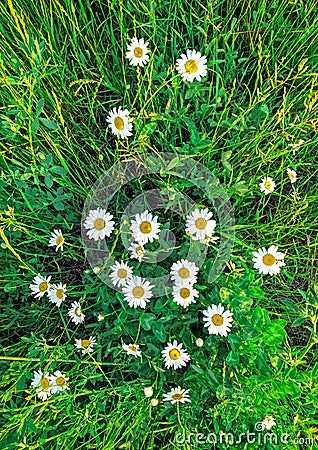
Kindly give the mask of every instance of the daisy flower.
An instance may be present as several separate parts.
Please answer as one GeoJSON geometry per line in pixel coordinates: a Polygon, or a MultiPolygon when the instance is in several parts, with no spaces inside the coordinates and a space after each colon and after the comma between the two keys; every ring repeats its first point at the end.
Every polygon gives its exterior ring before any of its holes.
{"type": "Polygon", "coordinates": [[[181,260],[174,263],[171,268],[170,274],[172,280],[179,284],[187,283],[192,285],[192,284],[196,283],[197,279],[197,273],[199,269],[194,263],[189,261],[185,259],[181,259],[181,260]]]}
{"type": "Polygon", "coordinates": [[[136,357],[140,357],[141,355],[141,351],[139,349],[139,345],[135,344],[131,344],[127,345],[128,344],[123,344],[122,347],[127,353],[127,354],[134,355],[136,357]]]}
{"type": "Polygon", "coordinates": [[[60,247],[62,252],[63,250],[63,248],[64,238],[61,230],[54,229],[54,230],[51,234],[51,235],[48,246],[50,247],[55,246],[56,246],[56,252],[60,247]]]}
{"type": "Polygon", "coordinates": [[[196,302],[195,297],[198,297],[199,293],[198,291],[189,284],[185,285],[186,284],[177,284],[172,288],[173,292],[173,301],[177,303],[179,306],[183,306],[184,308],[188,307],[191,303],[195,303],[196,302]]]}
{"type": "Polygon", "coordinates": [[[274,426],[276,425],[276,422],[272,416],[266,416],[262,421],[263,429],[265,429],[269,430],[274,426]]]}
{"type": "Polygon", "coordinates": [[[178,386],[177,388],[173,388],[169,393],[165,394],[163,394],[163,401],[170,401],[172,405],[178,402],[183,403],[188,402],[192,403],[188,395],[189,389],[185,390],[178,386]]]}
{"type": "Polygon", "coordinates": [[[140,263],[142,259],[145,254],[145,250],[143,246],[141,244],[137,243],[132,243],[128,249],[129,252],[131,253],[130,258],[133,259],[138,259],[140,263]]]}
{"type": "Polygon", "coordinates": [[[97,342],[95,337],[90,336],[89,339],[85,339],[83,340],[79,339],[75,339],[75,343],[74,345],[80,352],[81,350],[83,354],[93,352],[93,348],[95,344],[96,345],[97,342]]]}
{"type": "Polygon", "coordinates": [[[37,396],[43,401],[47,400],[47,399],[51,394],[51,388],[49,380],[50,374],[48,373],[44,376],[42,370],[38,370],[33,372],[34,377],[30,385],[37,389],[36,390],[37,396]]]}
{"type": "Polygon", "coordinates": [[[144,41],[142,37],[139,41],[137,38],[132,38],[131,42],[127,45],[127,47],[126,58],[130,60],[130,65],[143,67],[144,66],[148,63],[149,59],[149,57],[148,53],[150,52],[148,48],[149,43],[144,41]]]}
{"type": "Polygon", "coordinates": [[[127,282],[125,286],[124,286],[122,290],[124,294],[124,300],[128,302],[129,306],[136,308],[138,307],[145,308],[146,304],[153,295],[151,290],[154,286],[147,281],[138,276],[133,275],[127,282]]]}
{"type": "Polygon", "coordinates": [[[39,274],[33,278],[33,284],[28,285],[35,296],[35,298],[41,298],[44,294],[48,292],[50,288],[50,286],[49,282],[51,278],[51,276],[45,277],[43,277],[39,274]]]}
{"type": "Polygon", "coordinates": [[[263,178],[260,184],[259,185],[261,192],[264,192],[265,194],[266,195],[273,192],[275,189],[276,185],[274,181],[271,177],[267,176],[268,177],[263,178]]]}
{"type": "Polygon", "coordinates": [[[88,230],[86,233],[89,239],[93,239],[96,241],[99,239],[104,239],[106,235],[108,238],[114,229],[115,222],[111,220],[114,216],[106,212],[106,210],[98,207],[96,210],[90,210],[89,214],[84,222],[84,227],[88,230]]]}
{"type": "Polygon", "coordinates": [[[296,171],[293,170],[289,168],[287,168],[287,173],[290,179],[290,180],[291,183],[295,183],[297,179],[297,175],[296,171]]]}
{"type": "Polygon", "coordinates": [[[285,264],[283,261],[285,254],[281,252],[278,252],[278,247],[272,244],[267,250],[263,247],[257,250],[257,252],[253,251],[252,253],[254,257],[251,259],[254,263],[254,268],[258,269],[260,274],[269,274],[270,276],[277,275],[280,271],[280,267],[285,266],[285,264]]]}
{"type": "Polygon", "coordinates": [[[85,317],[86,316],[82,313],[80,303],[78,302],[74,302],[71,304],[71,308],[68,312],[69,317],[70,316],[72,321],[76,324],[79,324],[83,322],[85,317]]]}
{"type": "Polygon", "coordinates": [[[154,216],[146,210],[142,214],[137,213],[133,221],[132,219],[130,228],[136,241],[143,245],[149,242],[153,242],[154,239],[159,239],[160,224],[157,223],[158,217],[154,216]]]}
{"type": "Polygon", "coordinates": [[[182,348],[183,344],[178,344],[177,340],[174,339],[173,343],[168,343],[164,350],[163,349],[161,353],[165,361],[165,367],[168,368],[172,367],[175,370],[180,368],[187,365],[185,364],[190,360],[190,356],[187,354],[186,350],[182,348]]]}
{"type": "Polygon", "coordinates": [[[67,382],[70,378],[66,378],[64,374],[59,371],[55,371],[54,374],[49,376],[48,378],[50,382],[51,386],[51,390],[52,394],[62,392],[69,389],[67,382]]]}
{"type": "Polygon", "coordinates": [[[209,334],[213,334],[222,336],[226,337],[232,326],[233,314],[227,310],[225,311],[223,306],[221,304],[217,305],[213,304],[206,310],[202,312],[206,317],[203,318],[203,321],[206,322],[203,326],[208,327],[209,334]]]}
{"type": "Polygon", "coordinates": [[[201,53],[194,50],[187,49],[186,54],[181,54],[180,58],[177,61],[176,66],[176,70],[180,73],[183,80],[186,81],[192,82],[196,79],[201,82],[201,77],[204,77],[207,73],[207,60],[205,56],[201,56],[201,53]]]}
{"type": "Polygon", "coordinates": [[[129,112],[127,109],[123,110],[119,106],[118,110],[115,108],[109,112],[108,116],[106,119],[113,134],[122,139],[126,139],[132,135],[131,131],[133,127],[132,120],[129,116],[129,112]]]}
{"type": "Polygon", "coordinates": [[[120,263],[116,261],[114,265],[110,267],[111,270],[110,277],[114,286],[118,285],[119,286],[124,286],[129,278],[132,276],[133,270],[131,267],[129,267],[127,263],[121,262],[120,263]]]}
{"type": "Polygon", "coordinates": [[[209,212],[207,208],[200,210],[197,207],[191,214],[187,215],[186,220],[186,230],[191,236],[193,240],[200,240],[200,241],[204,240],[208,237],[212,236],[214,232],[216,225],[215,220],[210,220],[214,213],[209,212]]]}
{"type": "Polygon", "coordinates": [[[48,296],[50,301],[60,307],[63,301],[65,300],[66,296],[65,294],[66,290],[66,284],[59,283],[58,285],[55,284],[51,285],[51,286],[48,292],[48,296]]]}

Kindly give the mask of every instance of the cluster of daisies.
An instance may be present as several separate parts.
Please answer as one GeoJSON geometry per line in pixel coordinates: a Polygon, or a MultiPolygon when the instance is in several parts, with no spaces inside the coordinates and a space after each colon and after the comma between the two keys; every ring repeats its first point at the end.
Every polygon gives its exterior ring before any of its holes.
{"type": "Polygon", "coordinates": [[[43,401],[45,401],[53,394],[63,392],[69,389],[67,382],[70,378],[66,378],[65,374],[59,371],[55,371],[53,375],[49,373],[44,373],[41,369],[34,372],[34,377],[31,383],[31,385],[36,391],[37,396],[43,401]]]}
{"type": "MultiPolygon", "coordinates": [[[[186,49],[186,54],[182,53],[180,57],[176,62],[176,69],[184,81],[193,82],[195,79],[199,81],[207,74],[207,59],[199,51],[186,49]]],[[[123,109],[121,106],[110,111],[106,120],[109,124],[109,127],[114,135],[122,139],[126,139],[130,136],[132,136],[133,122],[128,109],[123,109]]],[[[149,43],[145,42],[143,38],[139,40],[137,38],[133,38],[127,46],[126,58],[129,60],[130,65],[142,67],[146,66],[149,61],[149,55],[150,51],[148,48],[149,43]]]]}
{"type": "MultiPolygon", "coordinates": [[[[33,283],[29,285],[30,288],[35,298],[41,298],[47,294],[49,301],[59,307],[60,307],[62,303],[67,297],[66,292],[66,284],[60,283],[57,284],[51,283],[51,276],[45,276],[38,274],[33,278],[33,283]]],[[[76,324],[83,323],[85,316],[81,310],[81,306],[79,302],[76,301],[71,304],[71,308],[68,310],[68,314],[73,322],[76,324]]],[[[49,241],[49,246],[56,246],[56,252],[59,248],[63,252],[63,245],[65,241],[61,230],[55,230],[51,234],[49,241]]]]}
{"type": "MultiPolygon", "coordinates": [[[[119,287],[124,295],[124,299],[130,306],[135,308],[139,307],[144,309],[147,303],[153,295],[152,290],[154,286],[144,279],[133,274],[133,268],[123,261],[117,261],[110,268],[109,276],[114,286],[119,287]]],[[[187,307],[194,302],[199,293],[193,286],[197,281],[197,274],[199,269],[194,262],[182,259],[172,265],[170,273],[173,284],[173,300],[180,306],[187,307]]],[[[157,216],[153,216],[147,209],[141,213],[136,214],[130,225],[130,229],[134,240],[128,249],[131,259],[138,259],[140,262],[146,255],[146,251],[145,247],[147,243],[159,239],[160,227],[157,216]]],[[[208,245],[218,239],[214,235],[216,224],[215,220],[211,219],[213,214],[207,208],[200,210],[196,207],[194,211],[187,215],[185,232],[194,240],[203,244],[208,245]]],[[[111,235],[115,225],[112,214],[107,213],[105,209],[99,208],[90,211],[84,222],[84,226],[87,231],[86,233],[89,239],[102,239],[111,235]]]]}
{"type": "MultiPolygon", "coordinates": [[[[260,190],[262,193],[263,191],[265,195],[267,195],[271,193],[275,191],[276,185],[275,181],[269,176],[267,176],[263,178],[259,184],[260,190]]],[[[289,179],[292,184],[296,182],[297,180],[297,172],[289,168],[287,168],[287,175],[289,179]]]]}

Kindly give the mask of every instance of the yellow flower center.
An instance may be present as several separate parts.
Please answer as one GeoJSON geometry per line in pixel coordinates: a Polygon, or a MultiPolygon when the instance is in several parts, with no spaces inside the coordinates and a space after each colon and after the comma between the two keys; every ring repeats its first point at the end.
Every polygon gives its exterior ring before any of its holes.
{"type": "Polygon", "coordinates": [[[83,348],[87,348],[89,347],[91,343],[90,340],[86,339],[81,341],[82,345],[83,348]]]}
{"type": "Polygon", "coordinates": [[[45,389],[49,387],[49,382],[47,378],[42,378],[40,382],[41,385],[43,389],[45,389]]]}
{"type": "Polygon", "coordinates": [[[217,326],[221,326],[223,323],[223,317],[221,315],[217,314],[213,315],[212,319],[212,323],[217,326]]]}
{"type": "Polygon", "coordinates": [[[133,345],[129,345],[129,349],[134,352],[138,351],[137,350],[137,348],[133,345]]]}
{"type": "Polygon", "coordinates": [[[177,401],[180,401],[183,397],[183,395],[179,393],[172,395],[172,398],[177,401]]]}
{"type": "Polygon", "coordinates": [[[81,317],[82,316],[81,309],[80,307],[76,307],[75,312],[75,314],[79,317],[81,317]]]}
{"type": "Polygon", "coordinates": [[[196,228],[200,230],[204,230],[206,228],[207,222],[204,218],[198,218],[195,222],[195,224],[196,228]]]}
{"type": "Polygon", "coordinates": [[[140,224],[140,231],[145,234],[148,234],[152,229],[151,223],[147,221],[145,221],[140,224]]]}
{"type": "Polygon", "coordinates": [[[180,352],[176,349],[172,349],[171,351],[170,349],[169,355],[171,359],[176,360],[180,358],[180,352]]]}
{"type": "Polygon", "coordinates": [[[94,228],[97,230],[102,230],[105,226],[105,221],[101,218],[97,218],[94,222],[94,228]]]}
{"type": "Polygon", "coordinates": [[[189,297],[190,295],[190,290],[187,288],[182,288],[180,291],[180,296],[185,299],[189,297]]]}
{"type": "Polygon", "coordinates": [[[116,117],[114,120],[114,124],[115,126],[118,130],[122,130],[124,127],[124,122],[120,117],[116,117]]]}
{"type": "Polygon", "coordinates": [[[39,284],[39,288],[40,292],[45,292],[48,288],[48,283],[44,281],[45,282],[42,282],[39,284]]]}
{"type": "Polygon", "coordinates": [[[118,270],[117,275],[120,278],[126,278],[127,274],[127,270],[121,268],[121,269],[118,270]]]}
{"type": "Polygon", "coordinates": [[[292,172],[288,172],[288,177],[289,175],[290,179],[293,179],[294,178],[294,174],[292,172]]]}
{"type": "Polygon", "coordinates": [[[63,386],[65,383],[65,379],[62,377],[58,377],[56,380],[56,384],[59,386],[63,386]]]}
{"type": "Polygon", "coordinates": [[[197,61],[193,60],[189,60],[185,65],[185,70],[189,73],[191,74],[197,72],[198,68],[198,65],[197,61]]]}
{"type": "Polygon", "coordinates": [[[135,250],[137,255],[139,255],[143,254],[143,248],[141,246],[137,246],[135,250]]]}
{"type": "Polygon", "coordinates": [[[186,268],[182,268],[178,271],[178,275],[182,278],[185,279],[189,277],[190,273],[190,271],[186,268]]]}
{"type": "Polygon", "coordinates": [[[59,245],[63,243],[64,241],[64,240],[63,236],[59,236],[56,240],[56,245],[59,245]]]}
{"type": "Polygon", "coordinates": [[[263,256],[263,260],[262,258],[264,264],[268,266],[272,266],[275,262],[275,260],[274,256],[270,254],[267,254],[263,256]]]}
{"type": "Polygon", "coordinates": [[[270,189],[272,185],[271,182],[268,181],[264,183],[264,185],[266,189],[270,189]]]}
{"type": "Polygon", "coordinates": [[[60,299],[62,299],[64,295],[64,293],[63,289],[57,289],[56,292],[56,297],[60,299]]]}
{"type": "Polygon", "coordinates": [[[138,58],[141,58],[143,55],[143,51],[140,47],[136,47],[134,50],[134,56],[138,58]]]}
{"type": "Polygon", "coordinates": [[[137,286],[133,288],[132,293],[135,298],[141,298],[144,294],[144,290],[141,286],[137,286]]]}

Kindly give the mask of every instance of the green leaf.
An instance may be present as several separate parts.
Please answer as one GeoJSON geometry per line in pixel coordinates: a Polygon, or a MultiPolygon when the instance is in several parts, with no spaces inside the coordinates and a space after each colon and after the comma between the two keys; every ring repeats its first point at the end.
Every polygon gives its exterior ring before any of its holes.
{"type": "Polygon", "coordinates": [[[286,334],[286,333],[285,329],[280,325],[283,325],[277,322],[285,322],[286,325],[286,321],[281,321],[275,320],[268,326],[267,326],[263,335],[263,339],[264,343],[270,346],[273,346],[281,344],[285,338],[286,334]]]}
{"type": "Polygon", "coordinates": [[[152,325],[154,324],[157,319],[156,315],[155,315],[151,313],[146,313],[142,316],[141,321],[141,325],[144,330],[151,330],[152,325]]]}
{"type": "Polygon", "coordinates": [[[154,334],[157,338],[159,340],[162,342],[166,342],[167,336],[166,330],[165,329],[162,323],[154,323],[152,326],[152,330],[154,334]]]}
{"type": "Polygon", "coordinates": [[[55,130],[59,127],[58,126],[55,121],[43,118],[39,118],[39,121],[47,128],[51,130],[55,130]]]}
{"type": "Polygon", "coordinates": [[[36,108],[36,117],[38,117],[41,113],[43,109],[44,105],[44,100],[42,97],[38,102],[36,108]]]}
{"type": "Polygon", "coordinates": [[[226,358],[226,363],[229,365],[235,365],[239,363],[239,356],[236,351],[232,350],[228,353],[228,354],[226,358]]]}
{"type": "Polygon", "coordinates": [[[49,188],[51,188],[53,186],[53,182],[51,174],[48,172],[46,172],[45,177],[45,185],[49,188]]]}
{"type": "Polygon", "coordinates": [[[39,124],[39,120],[40,119],[36,118],[35,119],[32,123],[31,128],[33,133],[36,134],[38,130],[40,123],[39,124]]]}

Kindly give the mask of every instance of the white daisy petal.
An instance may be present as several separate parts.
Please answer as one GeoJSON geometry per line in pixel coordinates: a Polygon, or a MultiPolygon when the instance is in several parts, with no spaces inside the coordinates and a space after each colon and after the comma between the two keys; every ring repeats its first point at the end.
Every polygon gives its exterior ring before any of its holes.
{"type": "Polygon", "coordinates": [[[64,238],[61,230],[54,229],[54,230],[51,234],[51,235],[48,246],[56,246],[56,251],[58,251],[59,247],[63,252],[63,248],[64,238]]]}
{"type": "Polygon", "coordinates": [[[274,181],[271,177],[267,176],[268,177],[263,178],[261,182],[259,185],[261,192],[264,192],[265,195],[267,195],[271,193],[275,190],[276,185],[274,181]]]}
{"type": "Polygon", "coordinates": [[[177,340],[174,340],[173,343],[168,343],[164,350],[163,349],[161,353],[164,359],[166,369],[167,368],[172,368],[176,370],[186,365],[190,358],[185,349],[182,348],[183,344],[178,344],[177,340]]]}
{"type": "Polygon", "coordinates": [[[48,376],[49,381],[51,386],[51,390],[52,394],[62,392],[69,389],[67,382],[70,378],[66,378],[64,374],[59,371],[55,371],[53,375],[48,376]]]}
{"type": "Polygon", "coordinates": [[[278,247],[272,244],[267,251],[264,247],[259,249],[257,252],[253,251],[252,253],[253,257],[252,260],[254,263],[254,268],[258,270],[260,274],[264,274],[272,276],[272,275],[276,275],[280,272],[280,268],[285,265],[284,260],[285,254],[278,251],[278,247]]]}
{"type": "Polygon", "coordinates": [[[36,388],[36,393],[38,397],[40,400],[45,401],[51,394],[51,387],[49,379],[50,375],[48,372],[45,376],[43,373],[41,369],[37,371],[33,371],[34,377],[31,383],[32,387],[36,388]]]}
{"type": "Polygon", "coordinates": [[[131,221],[130,229],[131,229],[134,238],[139,244],[143,245],[149,242],[153,242],[154,239],[159,239],[160,225],[158,222],[158,217],[154,216],[146,210],[142,214],[137,213],[134,220],[131,221]]]}
{"type": "Polygon", "coordinates": [[[172,264],[171,271],[170,270],[171,280],[172,280],[179,284],[189,284],[193,285],[197,280],[197,274],[199,269],[194,263],[184,259],[182,259],[172,264]]]}
{"type": "Polygon", "coordinates": [[[141,244],[137,243],[132,243],[128,249],[128,250],[130,253],[130,258],[133,259],[138,259],[140,263],[141,261],[144,256],[146,252],[144,248],[141,244]]]}
{"type": "Polygon", "coordinates": [[[213,334],[222,336],[226,337],[231,330],[233,318],[233,314],[229,311],[224,311],[224,307],[221,305],[217,305],[213,304],[206,310],[202,312],[204,316],[203,321],[206,322],[203,327],[208,327],[209,334],[213,334]]]}
{"type": "Polygon", "coordinates": [[[119,106],[118,110],[115,108],[109,112],[109,114],[106,119],[113,134],[122,139],[126,139],[133,134],[131,132],[133,127],[132,120],[129,116],[129,112],[127,109],[123,110],[119,106]]]}
{"type": "Polygon", "coordinates": [[[177,388],[173,388],[169,393],[165,394],[163,394],[163,401],[170,401],[172,405],[178,402],[183,403],[188,402],[192,403],[188,395],[189,389],[188,390],[182,389],[179,385],[177,388]]]}
{"type": "Polygon", "coordinates": [[[133,268],[129,267],[127,263],[121,262],[120,263],[116,261],[114,265],[110,267],[111,270],[110,277],[114,286],[118,285],[119,286],[124,286],[131,277],[133,272],[133,268]]]}
{"type": "Polygon", "coordinates": [[[139,345],[135,344],[131,344],[127,345],[128,344],[123,344],[122,347],[127,353],[128,354],[134,355],[136,357],[140,357],[141,355],[141,351],[139,349],[139,345]]]}
{"type": "Polygon", "coordinates": [[[83,322],[84,322],[85,316],[82,312],[81,307],[79,302],[74,302],[71,304],[71,308],[69,309],[68,314],[71,318],[71,319],[75,324],[79,324],[83,322]]]}
{"type": "Polygon", "coordinates": [[[135,308],[139,307],[143,309],[146,307],[146,303],[150,301],[149,299],[153,296],[152,291],[151,291],[154,286],[147,281],[138,276],[133,275],[127,282],[125,286],[122,289],[124,296],[124,300],[128,303],[130,307],[134,307],[135,308]]]}
{"type": "Polygon", "coordinates": [[[84,222],[84,227],[88,230],[86,233],[89,239],[93,239],[96,241],[99,239],[104,239],[105,237],[109,237],[114,229],[114,225],[115,223],[112,219],[114,216],[106,212],[106,210],[98,207],[96,210],[90,210],[89,214],[84,222]]]}
{"type": "Polygon", "coordinates": [[[39,274],[33,278],[33,284],[30,284],[29,286],[35,298],[41,298],[44,294],[48,292],[50,288],[50,284],[49,282],[51,278],[51,276],[45,277],[39,274]]]}
{"type": "Polygon", "coordinates": [[[84,354],[85,353],[89,353],[93,352],[93,349],[97,342],[95,337],[90,336],[89,339],[75,339],[75,347],[84,354]]]}
{"type": "Polygon", "coordinates": [[[216,224],[215,220],[210,219],[213,215],[211,211],[210,213],[207,208],[200,210],[197,207],[191,214],[187,215],[186,220],[186,232],[188,232],[193,240],[198,240],[204,243],[208,243],[213,234],[215,230],[216,224]]]}
{"type": "Polygon", "coordinates": [[[66,296],[65,291],[66,293],[66,284],[58,283],[60,284],[55,284],[51,285],[49,290],[48,293],[49,300],[53,303],[55,303],[59,308],[64,300],[65,300],[66,296]]]}
{"type": "Polygon", "coordinates": [[[181,284],[177,283],[177,284],[173,286],[172,291],[173,289],[173,301],[176,302],[179,306],[183,306],[184,308],[188,307],[191,303],[195,303],[196,302],[195,298],[198,297],[199,293],[191,284],[184,284],[186,283],[181,284]]]}
{"type": "Polygon", "coordinates": [[[287,168],[287,173],[290,179],[290,181],[292,184],[296,182],[297,180],[297,175],[296,171],[293,170],[289,168],[287,168]]]}
{"type": "Polygon", "coordinates": [[[150,52],[148,48],[147,48],[149,44],[148,42],[144,42],[143,38],[139,40],[137,38],[133,38],[129,44],[127,44],[127,47],[126,58],[130,60],[130,65],[143,67],[144,66],[148,63],[149,59],[149,55],[148,55],[150,52]]]}
{"type": "Polygon", "coordinates": [[[186,81],[192,82],[196,79],[201,82],[201,77],[206,76],[207,72],[207,60],[205,56],[201,56],[201,53],[194,50],[187,49],[186,54],[182,54],[180,58],[176,61],[176,70],[180,73],[183,80],[186,81]]]}

